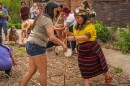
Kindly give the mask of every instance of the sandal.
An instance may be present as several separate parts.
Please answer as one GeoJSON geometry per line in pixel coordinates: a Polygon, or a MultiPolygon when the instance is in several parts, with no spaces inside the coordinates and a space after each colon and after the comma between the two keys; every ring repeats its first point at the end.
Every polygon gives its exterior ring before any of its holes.
{"type": "Polygon", "coordinates": [[[105,84],[109,84],[112,80],[112,75],[110,73],[109,76],[108,74],[106,78],[105,76],[105,84]]]}

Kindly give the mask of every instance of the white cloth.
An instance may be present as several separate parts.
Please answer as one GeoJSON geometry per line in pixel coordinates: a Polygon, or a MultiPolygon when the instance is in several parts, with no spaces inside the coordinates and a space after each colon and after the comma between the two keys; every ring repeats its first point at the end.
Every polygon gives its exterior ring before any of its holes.
{"type": "Polygon", "coordinates": [[[37,8],[34,9],[32,6],[30,10],[31,19],[35,19],[35,18],[39,13],[39,9],[37,8]]]}

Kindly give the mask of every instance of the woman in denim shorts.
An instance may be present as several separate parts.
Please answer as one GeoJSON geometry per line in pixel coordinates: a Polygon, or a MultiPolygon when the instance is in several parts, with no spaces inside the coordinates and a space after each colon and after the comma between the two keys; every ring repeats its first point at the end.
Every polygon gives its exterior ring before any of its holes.
{"type": "Polygon", "coordinates": [[[27,71],[23,77],[21,84],[21,86],[26,86],[28,82],[31,78],[35,73],[36,73],[37,69],[40,74],[39,81],[40,81],[40,85],[43,86],[47,86],[47,66],[46,49],[46,45],[48,41],[50,41],[62,46],[64,51],[68,50],[67,49],[66,45],[56,37],[55,38],[53,26],[53,21],[55,17],[57,14],[58,9],[58,5],[54,2],[49,2],[45,7],[45,9],[43,13],[42,13],[38,16],[37,17],[34,21],[34,23],[26,45],[26,49],[29,56],[29,67],[27,71]]]}

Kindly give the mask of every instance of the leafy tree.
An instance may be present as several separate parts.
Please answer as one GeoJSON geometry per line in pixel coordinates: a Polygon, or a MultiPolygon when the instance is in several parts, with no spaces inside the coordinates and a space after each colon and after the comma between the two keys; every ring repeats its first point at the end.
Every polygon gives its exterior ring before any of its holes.
{"type": "Polygon", "coordinates": [[[12,21],[11,22],[15,23],[20,22],[20,9],[21,7],[20,0],[0,0],[1,3],[2,1],[3,6],[9,11],[9,15],[10,15],[12,21]]]}

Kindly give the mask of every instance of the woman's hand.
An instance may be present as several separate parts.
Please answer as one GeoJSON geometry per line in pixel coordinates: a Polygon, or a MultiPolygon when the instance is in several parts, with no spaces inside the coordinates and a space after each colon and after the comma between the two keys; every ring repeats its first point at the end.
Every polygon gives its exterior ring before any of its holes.
{"type": "Polygon", "coordinates": [[[75,37],[73,36],[68,36],[67,39],[69,41],[75,41],[75,37]]]}
{"type": "Polygon", "coordinates": [[[68,51],[67,50],[67,47],[64,43],[62,47],[64,52],[68,51]]]}
{"type": "Polygon", "coordinates": [[[65,28],[64,33],[66,33],[68,35],[73,36],[73,33],[68,30],[70,29],[65,28]]]}

